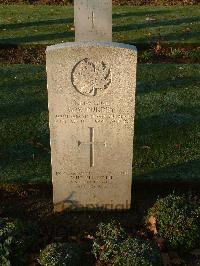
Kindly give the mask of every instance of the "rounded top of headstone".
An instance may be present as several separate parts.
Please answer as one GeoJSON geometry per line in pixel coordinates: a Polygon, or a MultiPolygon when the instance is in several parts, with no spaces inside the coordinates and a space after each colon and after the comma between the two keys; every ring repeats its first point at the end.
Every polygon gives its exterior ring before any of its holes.
{"type": "Polygon", "coordinates": [[[47,46],[46,52],[56,51],[60,49],[63,49],[71,47],[75,48],[75,47],[79,48],[88,47],[108,47],[113,48],[126,49],[132,51],[137,52],[136,46],[127,44],[114,42],[89,41],[83,41],[81,42],[69,42],[57,44],[55,45],[47,46]]]}

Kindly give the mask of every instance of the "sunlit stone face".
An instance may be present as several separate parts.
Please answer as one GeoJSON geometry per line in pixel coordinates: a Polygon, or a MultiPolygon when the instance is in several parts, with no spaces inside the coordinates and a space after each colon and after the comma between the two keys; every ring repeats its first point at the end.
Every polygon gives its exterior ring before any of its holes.
{"type": "Polygon", "coordinates": [[[136,70],[136,63],[137,53],[134,46],[112,43],[86,42],[88,43],[69,43],[47,47],[47,68],[49,109],[51,141],[53,187],[55,211],[61,211],[66,208],[77,209],[85,208],[90,209],[126,209],[130,207],[131,199],[132,166],[135,104],[136,70]]]}

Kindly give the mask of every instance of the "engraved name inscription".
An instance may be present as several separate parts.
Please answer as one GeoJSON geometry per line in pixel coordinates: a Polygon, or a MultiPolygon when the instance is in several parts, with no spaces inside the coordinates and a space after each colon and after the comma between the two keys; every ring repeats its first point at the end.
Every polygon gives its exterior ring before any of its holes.
{"type": "Polygon", "coordinates": [[[117,186],[115,178],[116,174],[120,176],[126,176],[130,173],[123,171],[119,173],[116,173],[115,176],[110,172],[99,174],[100,175],[96,174],[95,175],[91,172],[76,172],[70,173],[62,171],[57,171],[56,174],[57,177],[64,177],[66,178],[66,182],[77,186],[77,187],[81,189],[89,187],[92,188],[99,188],[110,189],[111,186],[113,188],[117,186]]]}
{"type": "MultiPolygon", "coordinates": [[[[131,127],[130,122],[132,118],[133,120],[132,114],[126,112],[126,108],[123,108],[120,112],[116,110],[115,106],[110,103],[106,102],[92,101],[80,101],[82,102],[73,101],[72,105],[66,108],[66,111],[59,113],[55,115],[55,122],[60,124],[65,124],[70,123],[74,124],[79,123],[83,123],[91,120],[91,118],[94,123],[108,123],[113,124],[117,123],[117,124],[121,123],[125,126],[131,127]]],[[[127,101],[127,105],[129,104],[127,101]]],[[[126,105],[126,103],[123,104],[126,105]]]]}
{"type": "Polygon", "coordinates": [[[56,176],[58,177],[65,176],[69,184],[76,185],[76,187],[81,189],[88,188],[89,186],[90,190],[92,187],[93,189],[98,188],[105,189],[109,189],[110,186],[115,187],[116,185],[114,177],[112,174],[113,173],[104,173],[97,175],[96,173],[95,175],[91,172],[80,172],[74,173],[60,172],[56,172],[56,176]]]}

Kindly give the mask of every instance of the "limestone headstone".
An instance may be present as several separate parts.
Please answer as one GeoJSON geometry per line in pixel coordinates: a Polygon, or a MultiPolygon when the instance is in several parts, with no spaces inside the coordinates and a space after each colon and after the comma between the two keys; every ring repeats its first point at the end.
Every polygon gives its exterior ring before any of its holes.
{"type": "Polygon", "coordinates": [[[133,148],[136,78],[136,67],[137,53],[134,46],[108,42],[76,42],[56,45],[47,48],[47,71],[51,143],[53,187],[55,211],[61,211],[66,208],[79,209],[85,208],[90,209],[129,209],[131,201],[132,166],[133,148]]]}
{"type": "Polygon", "coordinates": [[[76,42],[83,41],[112,41],[112,0],[75,0],[74,3],[75,30],[75,38],[76,42]]]}

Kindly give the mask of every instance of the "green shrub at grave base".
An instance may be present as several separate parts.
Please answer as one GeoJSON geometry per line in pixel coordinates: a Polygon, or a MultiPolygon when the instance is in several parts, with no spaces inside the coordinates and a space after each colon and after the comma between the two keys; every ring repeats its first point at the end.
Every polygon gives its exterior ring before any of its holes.
{"type": "Polygon", "coordinates": [[[141,55],[141,60],[144,62],[151,61],[153,59],[154,55],[153,51],[144,51],[141,55]]]}
{"type": "Polygon", "coordinates": [[[199,266],[200,266],[200,256],[198,257],[194,260],[194,264],[192,265],[199,266]]]}
{"type": "Polygon", "coordinates": [[[113,265],[116,266],[162,266],[163,264],[161,255],[159,251],[153,242],[146,240],[135,238],[129,238],[126,240],[120,245],[119,250],[114,259],[113,265]]]}
{"type": "Polygon", "coordinates": [[[93,253],[98,260],[104,263],[115,266],[158,266],[162,265],[162,261],[160,253],[155,245],[151,241],[135,238],[128,238],[123,228],[115,221],[106,224],[102,223],[98,225],[98,228],[96,234],[96,238],[93,244],[93,253]]]}
{"type": "Polygon", "coordinates": [[[45,248],[45,249],[40,252],[40,256],[38,260],[41,266],[80,266],[81,264],[81,258],[82,254],[81,250],[77,244],[73,243],[53,243],[49,245],[45,248]]]}
{"type": "Polygon", "coordinates": [[[36,244],[37,235],[36,232],[36,228],[35,226],[31,224],[25,225],[17,219],[13,220],[11,220],[7,218],[0,218],[0,265],[6,266],[13,265],[26,265],[26,261],[27,257],[26,254],[28,250],[36,244]]]}
{"type": "Polygon", "coordinates": [[[183,56],[183,51],[179,50],[181,49],[178,49],[174,48],[176,49],[171,48],[170,50],[169,57],[173,58],[174,59],[179,58],[183,56]]]}
{"type": "Polygon", "coordinates": [[[114,256],[118,251],[119,250],[119,246],[123,240],[124,241],[127,237],[126,234],[124,230],[120,225],[120,224],[115,221],[111,221],[111,222],[106,224],[101,222],[98,226],[96,234],[96,239],[94,240],[93,247],[93,253],[97,259],[98,259],[103,262],[111,262],[114,256]]]}
{"type": "Polygon", "coordinates": [[[196,61],[200,60],[200,49],[198,49],[196,50],[186,51],[185,53],[185,57],[196,61]]]}
{"type": "Polygon", "coordinates": [[[167,241],[168,245],[175,249],[188,250],[198,247],[200,236],[200,205],[188,198],[184,196],[177,196],[173,194],[164,198],[158,199],[154,205],[149,211],[145,221],[148,227],[149,225],[149,221],[152,220],[152,216],[156,222],[156,229],[159,235],[167,241]]]}

